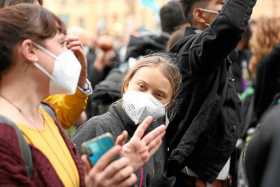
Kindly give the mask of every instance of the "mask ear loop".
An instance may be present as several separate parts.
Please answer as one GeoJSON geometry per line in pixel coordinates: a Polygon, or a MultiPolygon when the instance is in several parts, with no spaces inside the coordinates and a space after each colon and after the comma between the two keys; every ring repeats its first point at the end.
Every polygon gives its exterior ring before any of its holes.
{"type": "MultiPolygon", "coordinates": [[[[215,14],[216,16],[219,15],[220,11],[211,10],[202,8],[199,8],[201,11],[212,14],[215,14]]],[[[204,24],[208,27],[210,27],[211,24],[207,23],[204,24]]]]}
{"type": "MultiPolygon", "coordinates": [[[[54,80],[53,76],[43,67],[42,67],[37,61],[33,63],[35,67],[36,67],[46,75],[52,80],[54,80]]],[[[51,52],[46,49],[40,45],[34,42],[33,43],[35,46],[36,47],[50,56],[55,59],[56,57],[56,55],[55,55],[51,52]]]]}
{"type": "Polygon", "coordinates": [[[40,45],[34,42],[34,44],[36,47],[50,56],[55,59],[58,57],[53,53],[46,49],[40,45]]]}
{"type": "Polygon", "coordinates": [[[200,10],[208,13],[217,15],[221,12],[213,10],[212,10],[201,8],[199,8],[200,10]]]}
{"type": "Polygon", "coordinates": [[[39,64],[36,62],[33,63],[34,65],[35,66],[41,71],[45,74],[51,79],[53,80],[53,76],[44,68],[39,64]]]}

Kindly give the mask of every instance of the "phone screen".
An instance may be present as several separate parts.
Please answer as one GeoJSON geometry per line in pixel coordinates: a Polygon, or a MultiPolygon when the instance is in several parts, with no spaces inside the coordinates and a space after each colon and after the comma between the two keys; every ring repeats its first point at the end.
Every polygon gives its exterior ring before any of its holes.
{"type": "Polygon", "coordinates": [[[114,143],[112,135],[110,133],[106,133],[106,134],[100,136],[88,141],[83,143],[82,146],[82,152],[88,155],[88,159],[91,165],[95,165],[98,160],[109,150],[114,146],[114,143]]]}

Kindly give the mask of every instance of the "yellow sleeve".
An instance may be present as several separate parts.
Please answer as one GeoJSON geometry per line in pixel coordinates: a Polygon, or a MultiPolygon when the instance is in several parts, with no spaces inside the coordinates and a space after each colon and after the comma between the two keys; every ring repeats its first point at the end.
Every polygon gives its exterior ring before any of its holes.
{"type": "Polygon", "coordinates": [[[80,91],[78,88],[77,91],[74,95],[58,95],[50,96],[43,101],[47,103],[48,104],[55,110],[57,117],[61,124],[64,128],[69,128],[75,124],[80,117],[80,115],[85,109],[87,104],[88,96],[80,91]]]}

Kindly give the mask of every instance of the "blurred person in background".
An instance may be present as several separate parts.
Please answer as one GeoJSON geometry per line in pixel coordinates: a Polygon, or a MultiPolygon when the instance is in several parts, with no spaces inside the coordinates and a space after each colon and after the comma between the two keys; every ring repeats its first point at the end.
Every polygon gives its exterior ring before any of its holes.
{"type": "Polygon", "coordinates": [[[250,40],[250,46],[252,54],[252,57],[250,61],[249,68],[252,74],[252,78],[256,78],[256,73],[258,64],[260,63],[263,57],[270,53],[275,46],[279,43],[279,26],[278,17],[274,17],[270,18],[266,17],[261,17],[263,18],[256,19],[252,27],[252,36],[250,40]]]}
{"type": "Polygon", "coordinates": [[[237,47],[237,51],[239,60],[238,61],[240,62],[242,70],[242,84],[240,84],[241,88],[240,87],[241,92],[244,92],[247,88],[250,83],[251,79],[250,81],[249,64],[249,63],[251,56],[251,51],[249,43],[250,40],[252,35],[251,27],[254,22],[255,21],[250,21],[250,22],[247,28],[243,34],[241,39],[237,47]]]}
{"type": "Polygon", "coordinates": [[[185,23],[185,18],[183,10],[179,2],[177,1],[169,1],[161,7],[160,12],[161,33],[159,35],[152,33],[154,32],[149,32],[143,33],[137,36],[131,36],[127,47],[127,51],[126,60],[129,60],[129,58],[135,58],[135,59],[139,58],[140,54],[143,56],[146,55],[157,52],[161,52],[165,51],[166,45],[169,38],[172,33],[183,24],[185,23]]]}
{"type": "Polygon", "coordinates": [[[162,33],[166,33],[167,35],[171,35],[173,32],[177,30],[179,26],[180,26],[185,22],[185,18],[182,7],[179,2],[180,1],[169,1],[161,7],[160,12],[160,17],[161,29],[162,33]]]}
{"type": "Polygon", "coordinates": [[[250,187],[267,186],[271,186],[275,187],[279,185],[279,177],[276,177],[279,166],[278,152],[279,148],[279,127],[278,123],[279,113],[279,106],[280,101],[279,92],[279,71],[280,67],[278,62],[280,58],[280,43],[267,55],[263,57],[257,68],[257,81],[262,81],[256,84],[259,86],[263,85],[262,93],[264,98],[259,101],[264,101],[264,99],[269,98],[270,102],[260,119],[255,126],[246,126],[244,130],[245,144],[243,150],[243,154],[241,158],[240,173],[240,181],[244,184],[246,184],[250,187]],[[274,97],[270,97],[269,93],[273,93],[274,97]]]}
{"type": "MultiPolygon", "coordinates": [[[[61,33],[64,28],[59,23],[60,19],[47,10],[37,5],[21,4],[0,9],[0,57],[1,61],[0,108],[1,120],[6,119],[0,123],[0,169],[0,186],[52,186],[59,187],[65,186],[70,187],[74,186],[101,187],[128,187],[134,185],[136,177],[133,173],[133,161],[129,160],[131,156],[143,162],[138,167],[143,167],[144,162],[148,161],[152,154],[150,151],[161,141],[163,130],[158,128],[151,133],[144,134],[153,119],[149,118],[139,125],[134,135],[134,139],[123,146],[128,146],[133,150],[119,159],[114,159],[122,154],[121,146],[115,146],[98,161],[94,167],[90,168],[86,158],[83,158],[84,166],[81,161],[79,155],[75,150],[74,146],[64,134],[61,127],[41,105],[41,101],[48,96],[57,93],[69,94],[76,92],[82,67],[78,59],[65,43],[67,37],[61,33]],[[21,134],[28,145],[32,159],[31,169],[26,167],[17,133],[21,134]],[[10,126],[11,122],[15,123],[14,127],[10,126]]],[[[118,137],[119,142],[125,141],[125,135],[118,137]]]]}
{"type": "MultiPolygon", "coordinates": [[[[257,128],[253,136],[252,136],[245,149],[243,160],[244,165],[247,184],[248,187],[277,187],[280,185],[279,176],[279,171],[280,157],[279,153],[280,143],[280,133],[279,118],[280,112],[279,103],[279,97],[278,99],[278,103],[264,114],[260,121],[260,123],[257,128]]],[[[278,55],[278,63],[279,61],[279,53],[278,55]]],[[[279,51],[279,45],[278,47],[278,53],[279,51]]]]}
{"type": "Polygon", "coordinates": [[[252,86],[248,89],[252,89],[251,97],[245,120],[244,131],[245,133],[251,126],[252,128],[256,127],[264,113],[266,112],[269,107],[273,102],[276,96],[280,90],[279,76],[278,72],[279,68],[277,63],[279,56],[280,31],[280,22],[278,17],[273,17],[271,18],[260,18],[255,21],[252,31],[252,36],[250,40],[250,46],[252,54],[251,58],[249,62],[249,69],[251,73],[252,81],[252,86]]]}
{"type": "Polygon", "coordinates": [[[113,37],[104,35],[103,36],[99,36],[96,40],[95,45],[95,50],[96,58],[94,64],[93,62],[93,67],[91,80],[93,88],[100,82],[105,79],[111,70],[119,63],[117,59],[117,54],[114,48],[114,41],[113,37]]]}
{"type": "Polygon", "coordinates": [[[239,169],[240,173],[240,177],[239,181],[250,186],[258,186],[272,184],[269,186],[277,186],[277,180],[272,172],[276,171],[273,165],[277,160],[275,157],[275,149],[278,143],[275,137],[278,133],[275,118],[279,110],[274,106],[279,104],[280,92],[280,84],[279,80],[280,76],[279,72],[280,68],[279,64],[280,54],[280,32],[279,17],[272,17],[270,18],[260,18],[255,21],[253,28],[252,38],[250,41],[250,45],[252,49],[252,58],[250,62],[250,66],[252,77],[254,77],[252,85],[247,89],[252,89],[243,103],[244,107],[247,101],[247,108],[243,107],[242,109],[245,117],[242,132],[243,144],[241,160],[239,169]],[[262,182],[267,178],[265,183],[262,182]],[[268,149],[264,152],[262,151],[268,149]]]}
{"type": "Polygon", "coordinates": [[[90,48],[87,55],[88,61],[88,71],[89,77],[91,84],[94,88],[95,91],[93,95],[89,97],[89,101],[87,107],[87,114],[88,118],[106,111],[108,107],[102,107],[107,104],[109,99],[111,105],[111,97],[110,93],[113,93],[109,90],[113,90],[114,94],[115,87],[112,83],[106,84],[106,90],[108,94],[105,97],[105,101],[102,103],[100,103],[101,98],[99,96],[104,94],[101,85],[101,95],[100,92],[100,84],[106,83],[107,76],[111,77],[111,71],[118,67],[120,63],[118,56],[117,51],[114,47],[114,42],[113,37],[104,35],[103,36],[97,37],[90,48]]]}

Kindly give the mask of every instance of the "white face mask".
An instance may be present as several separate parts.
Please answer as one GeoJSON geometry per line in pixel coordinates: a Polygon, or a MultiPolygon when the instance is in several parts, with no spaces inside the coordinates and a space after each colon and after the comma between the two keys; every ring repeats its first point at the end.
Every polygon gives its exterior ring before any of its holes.
{"type": "Polygon", "coordinates": [[[158,100],[151,95],[149,94],[137,91],[127,91],[123,96],[123,108],[127,114],[136,125],[137,125],[143,121],[146,117],[151,116],[156,120],[164,116],[165,114],[165,106],[158,100]]]}
{"type": "Polygon", "coordinates": [[[81,70],[81,66],[78,60],[72,51],[68,50],[64,51],[57,56],[48,50],[41,46],[37,44],[35,44],[38,48],[50,56],[54,58],[54,65],[53,72],[49,73],[46,69],[39,64],[35,62],[34,66],[38,68],[39,70],[50,78],[50,82],[49,89],[50,95],[59,94],[67,94],[71,95],[75,93],[77,88],[81,70]]]}

